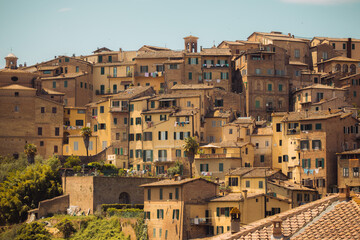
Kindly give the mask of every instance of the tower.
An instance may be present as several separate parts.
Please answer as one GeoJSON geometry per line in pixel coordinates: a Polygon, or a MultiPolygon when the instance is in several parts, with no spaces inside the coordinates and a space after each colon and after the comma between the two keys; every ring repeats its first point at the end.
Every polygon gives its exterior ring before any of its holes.
{"type": "Polygon", "coordinates": [[[191,36],[184,37],[185,49],[186,52],[192,52],[196,53],[197,51],[197,43],[198,37],[197,37],[190,35],[191,36]]]}
{"type": "Polygon", "coordinates": [[[6,62],[5,68],[13,69],[17,69],[17,62],[18,58],[13,54],[12,53],[8,54],[5,58],[6,62]]]}

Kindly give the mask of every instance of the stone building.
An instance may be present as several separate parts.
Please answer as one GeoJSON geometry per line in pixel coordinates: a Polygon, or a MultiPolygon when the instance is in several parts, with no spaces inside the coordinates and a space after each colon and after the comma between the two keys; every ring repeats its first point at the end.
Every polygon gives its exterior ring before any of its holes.
{"type": "Polygon", "coordinates": [[[360,179],[359,175],[360,159],[360,149],[353,149],[355,150],[346,151],[338,153],[337,154],[337,174],[338,180],[337,184],[339,189],[348,187],[353,191],[359,193],[360,191],[360,179]]]}

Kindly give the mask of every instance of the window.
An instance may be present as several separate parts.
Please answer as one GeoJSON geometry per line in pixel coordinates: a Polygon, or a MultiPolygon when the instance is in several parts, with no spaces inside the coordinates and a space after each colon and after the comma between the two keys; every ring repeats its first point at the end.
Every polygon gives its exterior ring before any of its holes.
{"type": "Polygon", "coordinates": [[[276,126],[276,132],[282,132],[282,124],[281,123],[277,123],[276,126]]]}
{"type": "Polygon", "coordinates": [[[300,56],[300,50],[299,49],[295,49],[295,53],[294,51],[295,58],[299,58],[300,56]]]}
{"type": "Polygon", "coordinates": [[[263,181],[259,181],[259,188],[262,189],[263,187],[263,181]]]}
{"type": "Polygon", "coordinates": [[[129,109],[130,112],[133,112],[134,110],[134,104],[130,104],[129,109]]]}
{"type": "Polygon", "coordinates": [[[263,163],[265,159],[265,156],[264,155],[260,155],[260,162],[263,163]]]}
{"type": "Polygon", "coordinates": [[[160,115],[160,121],[166,121],[167,119],[167,115],[160,115]]]}
{"type": "Polygon", "coordinates": [[[44,146],[44,141],[40,141],[40,146],[44,146]]]}
{"type": "Polygon", "coordinates": [[[129,139],[128,137],[129,141],[134,141],[134,134],[129,134],[129,139]]]}
{"type": "Polygon", "coordinates": [[[336,48],[336,44],[334,43],[332,43],[332,47],[335,49],[336,48]]]}
{"type": "Polygon", "coordinates": [[[297,193],[297,202],[302,202],[302,194],[301,193],[297,193]]]}
{"type": "Polygon", "coordinates": [[[42,136],[42,127],[38,127],[38,135],[41,136],[42,136]]]}
{"type": "Polygon", "coordinates": [[[233,129],[229,129],[229,134],[233,134],[233,129]]]}
{"type": "Polygon", "coordinates": [[[198,64],[198,58],[189,58],[188,60],[188,64],[189,64],[193,65],[198,64]]]}
{"type": "Polygon", "coordinates": [[[76,120],[75,123],[76,126],[83,126],[84,125],[83,120],[76,120]]]}
{"type": "Polygon", "coordinates": [[[128,118],[126,117],[124,117],[124,123],[126,126],[128,122],[128,118]]]}
{"type": "Polygon", "coordinates": [[[309,148],[309,140],[303,140],[301,141],[300,142],[300,146],[301,150],[308,150],[309,148]]]}
{"type": "Polygon", "coordinates": [[[137,125],[141,125],[141,117],[139,117],[135,119],[136,126],[137,125]]]}
{"type": "Polygon", "coordinates": [[[238,177],[229,177],[229,186],[238,186],[238,177]]]}
{"type": "Polygon", "coordinates": [[[104,113],[104,106],[100,106],[100,113],[104,113]]]}
{"type": "Polygon", "coordinates": [[[312,148],[315,150],[320,150],[321,148],[321,140],[312,140],[312,148]]]}
{"type": "Polygon", "coordinates": [[[312,124],[301,124],[301,131],[311,131],[312,129],[312,124]]]}
{"type": "Polygon", "coordinates": [[[141,133],[137,133],[136,136],[136,141],[141,141],[141,133]]]}
{"type": "Polygon", "coordinates": [[[179,220],[179,210],[178,209],[174,209],[173,212],[173,214],[172,219],[176,219],[179,220]]]}
{"type": "Polygon", "coordinates": [[[343,168],[343,177],[349,177],[349,168],[343,168]]]}
{"type": "Polygon", "coordinates": [[[175,188],[175,199],[177,199],[178,201],[179,197],[179,188],[175,188]]]}
{"type": "Polygon", "coordinates": [[[343,49],[346,49],[346,45],[347,44],[343,43],[343,49]]]}
{"type": "Polygon", "coordinates": [[[19,106],[16,105],[14,108],[14,112],[19,112],[19,106]]]}
{"type": "Polygon", "coordinates": [[[255,68],[255,73],[256,75],[260,75],[261,73],[261,69],[257,68],[256,70],[255,68]]]}
{"type": "Polygon", "coordinates": [[[52,83],[54,89],[55,87],[56,89],[56,81],[53,81],[53,85],[52,83]]]}
{"type": "Polygon", "coordinates": [[[152,132],[144,132],[144,141],[152,141],[152,132]]]}
{"type": "Polygon", "coordinates": [[[283,162],[288,162],[288,155],[283,155],[283,162]]]}
{"type": "Polygon", "coordinates": [[[76,140],[74,143],[74,151],[78,151],[78,142],[76,140]]]}
{"type": "Polygon", "coordinates": [[[192,72],[189,72],[188,75],[188,79],[191,80],[192,80],[192,72]]]}
{"type": "Polygon", "coordinates": [[[168,131],[159,131],[158,134],[158,140],[168,140],[168,131]]]}
{"type": "Polygon", "coordinates": [[[316,168],[320,168],[318,167],[324,168],[324,158],[317,158],[316,161],[316,168]]]}
{"type": "Polygon", "coordinates": [[[159,72],[163,72],[164,70],[164,66],[162,65],[156,65],[156,71],[159,72]]]}
{"type": "Polygon", "coordinates": [[[282,140],[279,140],[279,146],[282,146],[282,140]]]}
{"type": "Polygon", "coordinates": [[[302,167],[303,169],[307,168],[310,169],[311,167],[311,159],[302,159],[302,167]]]}
{"type": "Polygon", "coordinates": [[[147,194],[147,200],[151,200],[151,189],[148,189],[147,194]]]}
{"type": "Polygon", "coordinates": [[[93,141],[89,141],[89,146],[88,150],[93,150],[93,141]]]}
{"type": "Polygon", "coordinates": [[[41,107],[41,113],[45,113],[45,107],[41,107]]]}
{"type": "Polygon", "coordinates": [[[223,172],[223,163],[219,163],[219,172],[223,172]]]}
{"type": "Polygon", "coordinates": [[[295,72],[295,76],[300,76],[301,75],[299,70],[296,70],[295,72]]]}
{"type": "Polygon", "coordinates": [[[54,145],[54,153],[58,153],[58,146],[56,145],[54,145]]]}
{"type": "Polygon", "coordinates": [[[55,136],[59,136],[60,132],[60,128],[58,127],[56,127],[55,130],[55,136]]]}
{"type": "Polygon", "coordinates": [[[359,167],[354,167],[353,170],[353,177],[359,177],[359,167]]]}
{"type": "Polygon", "coordinates": [[[57,108],[56,107],[52,107],[52,113],[56,113],[57,112],[57,108]]]}
{"type": "Polygon", "coordinates": [[[170,64],[169,67],[169,69],[178,69],[178,64],[170,64]]]}
{"type": "Polygon", "coordinates": [[[141,73],[145,73],[148,72],[148,66],[140,66],[140,71],[141,73]]]}
{"type": "Polygon", "coordinates": [[[279,83],[278,88],[280,92],[283,91],[283,86],[284,85],[280,84],[279,83]]]}
{"type": "Polygon", "coordinates": [[[255,108],[260,108],[260,102],[261,101],[257,100],[255,102],[255,108]]]}
{"type": "Polygon", "coordinates": [[[356,97],[357,93],[356,91],[353,91],[353,97],[356,97]]]}
{"type": "Polygon", "coordinates": [[[104,130],[106,129],[106,124],[105,123],[101,123],[100,125],[99,123],[99,129],[104,130]]]}
{"type": "Polygon", "coordinates": [[[164,210],[162,209],[157,209],[157,218],[159,219],[163,219],[164,217],[164,210]]]}
{"type": "Polygon", "coordinates": [[[151,102],[150,105],[151,103],[151,108],[155,108],[155,101],[151,101],[151,102]]]}
{"type": "Polygon", "coordinates": [[[246,188],[250,188],[250,181],[248,179],[246,182],[246,188]]]}
{"type": "Polygon", "coordinates": [[[268,91],[272,91],[272,84],[268,84],[268,91]]]}
{"type": "Polygon", "coordinates": [[[103,67],[101,67],[101,75],[104,75],[105,73],[105,68],[103,67]]]}
{"type": "Polygon", "coordinates": [[[223,79],[229,79],[229,73],[227,72],[221,72],[220,74],[220,78],[223,79]]]}
{"type": "Polygon", "coordinates": [[[215,99],[215,107],[222,107],[223,105],[223,99],[215,99]]]}
{"type": "Polygon", "coordinates": [[[278,163],[282,163],[282,156],[278,156],[278,163]]]}
{"type": "Polygon", "coordinates": [[[112,60],[112,56],[108,56],[108,62],[110,62],[111,64],[112,60]]]}
{"type": "Polygon", "coordinates": [[[321,123],[316,123],[315,126],[315,130],[321,130],[322,126],[321,123]]]}
{"type": "Polygon", "coordinates": [[[80,88],[83,88],[83,82],[80,82],[80,88]]]}
{"type": "Polygon", "coordinates": [[[94,125],[94,132],[97,132],[98,126],[99,125],[94,125]]]}
{"type": "Polygon", "coordinates": [[[212,73],[210,72],[204,72],[203,76],[204,74],[203,78],[204,77],[205,80],[211,80],[212,78],[212,73]]]}
{"type": "Polygon", "coordinates": [[[208,172],[209,171],[209,167],[208,164],[200,164],[200,172],[208,172]]]}

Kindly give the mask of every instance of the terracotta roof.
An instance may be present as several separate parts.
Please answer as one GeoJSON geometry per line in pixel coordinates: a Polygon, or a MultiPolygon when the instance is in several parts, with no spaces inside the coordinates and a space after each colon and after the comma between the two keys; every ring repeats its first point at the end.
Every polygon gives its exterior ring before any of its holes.
{"type": "Polygon", "coordinates": [[[300,184],[294,183],[292,181],[276,180],[268,180],[269,185],[270,184],[277,185],[277,186],[282,187],[286,189],[293,190],[310,191],[316,192],[316,190],[314,189],[309,188],[305,187],[300,184]]]}
{"type": "MultiPolygon", "coordinates": [[[[338,194],[337,194],[312,202],[306,204],[275,215],[273,216],[262,219],[241,227],[241,229],[239,232],[232,234],[230,232],[210,238],[214,240],[217,239],[243,239],[241,240],[250,239],[261,239],[267,240],[274,239],[273,235],[273,221],[278,219],[282,221],[282,230],[283,238],[278,239],[288,239],[296,233],[306,226],[306,224],[314,220],[319,219],[318,216],[319,216],[321,220],[322,214],[326,214],[329,209],[338,199],[338,194]]],[[[340,221],[342,220],[333,216],[333,222],[340,221]]],[[[331,239],[329,235],[329,238],[315,238],[305,238],[308,239],[331,239]]],[[[318,229],[319,234],[322,229],[318,229]]],[[[359,225],[353,225],[356,227],[359,225]]],[[[326,228],[328,226],[322,226],[326,228]]],[[[343,231],[347,231],[345,228],[343,231]]]]}
{"type": "Polygon", "coordinates": [[[163,94],[158,95],[153,99],[155,100],[168,99],[177,98],[183,98],[196,97],[200,96],[200,94],[196,94],[182,93],[175,93],[177,92],[173,93],[163,94]]]}
{"type": "Polygon", "coordinates": [[[50,89],[45,88],[41,89],[43,90],[50,95],[65,95],[65,93],[55,91],[50,89]]]}
{"type": "Polygon", "coordinates": [[[23,90],[36,91],[36,89],[27,87],[17,84],[13,84],[11,85],[0,87],[1,90],[23,90]]]}
{"type": "Polygon", "coordinates": [[[243,142],[227,141],[223,141],[219,143],[212,143],[199,147],[202,148],[214,148],[212,147],[219,148],[223,147],[230,148],[236,148],[245,146],[252,143],[248,142],[243,142]]]}
{"type": "Polygon", "coordinates": [[[273,130],[271,126],[266,126],[268,127],[262,127],[256,128],[256,132],[257,133],[251,134],[256,136],[259,135],[271,135],[273,134],[273,130]]]}
{"type": "Polygon", "coordinates": [[[178,64],[179,63],[180,64],[184,62],[184,60],[182,59],[178,59],[180,60],[168,60],[163,63],[166,64],[178,64]]]}
{"type": "Polygon", "coordinates": [[[144,110],[143,109],[142,114],[146,114],[161,113],[170,113],[174,111],[174,109],[168,108],[164,108],[166,109],[160,109],[148,110],[144,110]]]}
{"type": "Polygon", "coordinates": [[[112,62],[100,63],[96,63],[92,66],[96,67],[109,66],[124,66],[135,65],[135,62],[133,61],[123,61],[121,62],[112,62]]]}
{"type": "Polygon", "coordinates": [[[336,154],[360,154],[360,148],[358,149],[357,149],[346,151],[339,153],[336,154]]]}
{"type": "Polygon", "coordinates": [[[213,85],[201,84],[187,84],[189,85],[181,84],[177,84],[170,89],[175,90],[180,90],[197,89],[213,89],[214,87],[213,85]]]}
{"type": "Polygon", "coordinates": [[[353,74],[339,79],[340,80],[344,80],[354,77],[360,76],[360,73],[355,73],[357,74],[353,74]]]}
{"type": "Polygon", "coordinates": [[[338,56],[322,62],[318,62],[318,64],[326,63],[329,62],[333,61],[350,62],[360,62],[360,60],[349,58],[341,56],[338,56]]]}
{"type": "Polygon", "coordinates": [[[162,47],[152,46],[148,45],[144,45],[139,49],[146,48],[150,50],[157,51],[171,51],[171,49],[162,47]]]}
{"type": "Polygon", "coordinates": [[[193,114],[197,111],[195,110],[181,110],[177,112],[175,112],[171,115],[175,117],[182,116],[188,116],[195,115],[193,114]]]}
{"type": "Polygon", "coordinates": [[[210,202],[227,202],[242,201],[243,199],[243,194],[241,193],[229,193],[228,195],[224,196],[219,196],[210,200],[210,202]]]}
{"type": "MultiPolygon", "coordinates": [[[[253,168],[252,170],[248,172],[241,176],[244,178],[258,178],[265,177],[265,172],[267,177],[271,176],[278,172],[280,171],[278,170],[274,170],[267,168],[253,168]]],[[[229,176],[231,174],[230,172],[229,176]]]]}
{"type": "Polygon", "coordinates": [[[335,90],[346,91],[346,90],[332,86],[321,84],[313,84],[297,90],[296,92],[299,91],[309,89],[324,89],[335,90]]]}
{"type": "Polygon", "coordinates": [[[195,38],[193,39],[198,39],[198,37],[190,35],[185,37],[182,39],[195,38]]]}
{"type": "Polygon", "coordinates": [[[151,86],[138,86],[130,88],[129,88],[123,91],[118,93],[111,96],[113,100],[114,99],[130,99],[134,98],[138,95],[152,88],[151,86]]]}
{"type": "Polygon", "coordinates": [[[211,111],[206,114],[205,118],[227,118],[231,116],[232,112],[230,111],[224,111],[214,110],[216,111],[211,111]]]}
{"type": "Polygon", "coordinates": [[[335,202],[331,207],[333,208],[328,211],[322,215],[318,218],[311,221],[297,234],[296,234],[291,238],[296,240],[305,239],[360,239],[360,209],[359,204],[352,200],[350,201],[344,201],[337,204],[335,202]]]}
{"type": "Polygon", "coordinates": [[[285,113],[282,122],[300,121],[303,120],[315,120],[326,119],[334,117],[341,117],[349,115],[341,110],[335,109],[337,110],[331,110],[331,113],[327,110],[315,111],[307,111],[309,112],[303,111],[297,112],[285,113]]]}
{"type": "Polygon", "coordinates": [[[169,179],[156,182],[140,185],[140,187],[149,187],[166,186],[174,186],[183,185],[191,182],[198,181],[203,181],[217,185],[216,183],[212,182],[202,178],[185,178],[187,179],[177,180],[169,179]]]}
{"type": "Polygon", "coordinates": [[[223,48],[203,48],[201,52],[201,55],[204,56],[215,56],[213,55],[222,56],[231,56],[231,53],[229,49],[223,48]]]}
{"type": "Polygon", "coordinates": [[[307,66],[308,66],[308,65],[299,61],[289,61],[289,64],[292,65],[307,66]]]}
{"type": "Polygon", "coordinates": [[[109,52],[113,51],[105,47],[101,47],[103,48],[99,48],[96,50],[92,52],[94,53],[109,52]]]}
{"type": "Polygon", "coordinates": [[[13,53],[9,53],[5,58],[17,58],[13,53]]]}
{"type": "Polygon", "coordinates": [[[42,66],[38,67],[39,72],[40,71],[49,70],[54,70],[60,68],[60,66],[42,66]]]}
{"type": "Polygon", "coordinates": [[[51,77],[42,77],[41,80],[47,80],[64,79],[75,78],[86,75],[86,73],[82,73],[82,72],[80,73],[73,73],[61,74],[57,76],[51,77]]]}
{"type": "Polygon", "coordinates": [[[183,52],[181,51],[158,51],[154,52],[143,52],[139,53],[139,55],[134,58],[136,59],[140,59],[157,58],[182,58],[183,56],[183,52]]]}
{"type": "MultiPolygon", "coordinates": [[[[340,41],[344,42],[343,41],[347,42],[348,40],[348,38],[340,38],[324,37],[315,37],[312,39],[318,39],[324,41],[322,40],[336,41],[340,41]]],[[[355,39],[353,38],[350,40],[355,41],[360,41],[360,39],[355,39]]]]}

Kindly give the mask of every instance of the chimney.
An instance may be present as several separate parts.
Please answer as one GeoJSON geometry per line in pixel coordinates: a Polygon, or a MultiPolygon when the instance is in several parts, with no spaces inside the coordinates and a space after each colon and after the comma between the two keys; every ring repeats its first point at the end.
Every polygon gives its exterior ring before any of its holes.
{"type": "Polygon", "coordinates": [[[347,56],[348,58],[352,58],[352,39],[350,38],[348,38],[347,45],[347,50],[346,48],[347,52],[347,56]]]}
{"type": "Polygon", "coordinates": [[[247,199],[247,193],[248,191],[247,190],[243,190],[243,193],[244,199],[247,199]]]}
{"type": "Polygon", "coordinates": [[[234,207],[230,212],[231,218],[231,224],[230,231],[231,229],[231,234],[233,234],[240,231],[240,228],[241,214],[238,208],[234,207]]]}
{"type": "Polygon", "coordinates": [[[272,238],[275,239],[281,239],[283,238],[281,224],[282,226],[282,220],[278,217],[273,220],[272,219],[273,227],[273,234],[272,238]]]}

